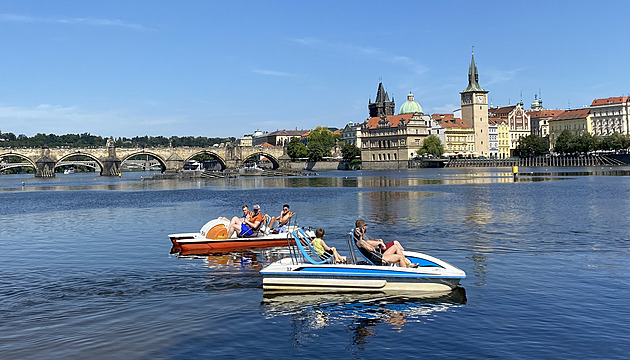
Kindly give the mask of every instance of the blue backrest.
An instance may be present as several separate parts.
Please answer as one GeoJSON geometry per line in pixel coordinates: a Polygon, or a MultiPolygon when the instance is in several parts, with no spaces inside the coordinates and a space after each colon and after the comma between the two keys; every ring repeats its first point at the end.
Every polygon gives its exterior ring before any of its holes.
{"type": "Polygon", "coordinates": [[[304,232],[300,229],[297,231],[292,232],[292,234],[295,240],[295,242],[303,257],[309,262],[316,265],[321,264],[327,263],[330,259],[320,260],[316,260],[312,258],[305,248],[300,237],[298,233],[298,231],[302,231],[303,237],[304,235],[304,239],[307,243],[307,245],[311,250],[308,238],[304,232]]]}
{"type": "Polygon", "coordinates": [[[363,248],[358,245],[358,239],[354,231],[351,232],[352,236],[352,241],[354,244],[354,246],[365,260],[371,265],[376,265],[373,260],[378,259],[381,263],[383,265],[387,265],[388,263],[384,260],[382,259],[382,255],[379,253],[375,252],[371,252],[368,250],[363,248]]]}

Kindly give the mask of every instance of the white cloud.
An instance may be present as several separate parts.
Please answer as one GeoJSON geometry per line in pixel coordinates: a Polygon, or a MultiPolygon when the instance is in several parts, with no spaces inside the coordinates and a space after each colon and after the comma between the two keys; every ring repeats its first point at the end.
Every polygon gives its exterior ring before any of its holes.
{"type": "Polygon", "coordinates": [[[285,72],[277,71],[273,70],[257,69],[252,69],[253,72],[259,74],[263,75],[278,76],[292,76],[292,74],[285,72]]]}
{"type": "Polygon", "coordinates": [[[503,70],[491,69],[485,72],[483,76],[485,77],[487,76],[489,80],[486,82],[484,86],[488,86],[493,84],[505,82],[509,81],[515,78],[519,72],[525,70],[525,68],[516,68],[518,69],[507,70],[503,70]]]}
{"type": "Polygon", "coordinates": [[[453,113],[453,112],[461,107],[460,105],[450,104],[445,104],[444,106],[434,107],[432,107],[432,109],[431,113],[453,113]]]}
{"type": "Polygon", "coordinates": [[[143,31],[150,30],[142,25],[127,22],[117,19],[84,18],[66,18],[44,17],[36,17],[25,15],[16,14],[0,13],[0,21],[7,22],[32,23],[64,24],[72,24],[103,27],[117,27],[143,31]]]}
{"type": "Polygon", "coordinates": [[[427,67],[410,57],[387,52],[387,51],[374,47],[366,47],[349,43],[333,42],[328,42],[315,38],[308,37],[304,38],[293,38],[289,40],[308,46],[319,46],[334,49],[339,52],[354,54],[358,54],[372,58],[381,61],[410,68],[412,72],[418,75],[425,73],[428,71],[427,67]]]}

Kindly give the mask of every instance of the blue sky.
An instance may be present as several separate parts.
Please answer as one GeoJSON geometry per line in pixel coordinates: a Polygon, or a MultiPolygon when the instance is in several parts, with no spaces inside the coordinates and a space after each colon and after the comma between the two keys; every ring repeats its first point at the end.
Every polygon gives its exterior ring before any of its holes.
{"type": "Polygon", "coordinates": [[[560,109],[588,106],[593,99],[630,94],[629,72],[628,3],[624,1],[524,1],[237,1],[23,1],[0,1],[0,42],[3,46],[0,70],[0,131],[31,136],[40,133],[88,133],[104,136],[241,136],[254,130],[307,129],[321,125],[341,128],[350,121],[361,122],[368,118],[367,101],[375,96],[380,76],[399,109],[411,90],[426,113],[451,112],[459,107],[459,94],[466,86],[472,45],[480,74],[479,81],[495,105],[515,104],[522,96],[527,108],[540,88],[545,108],[560,109]]]}

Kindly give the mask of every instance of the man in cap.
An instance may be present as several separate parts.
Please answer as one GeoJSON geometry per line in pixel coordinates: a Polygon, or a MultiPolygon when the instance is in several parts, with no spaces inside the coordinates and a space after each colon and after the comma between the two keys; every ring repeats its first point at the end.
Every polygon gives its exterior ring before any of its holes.
{"type": "Polygon", "coordinates": [[[260,206],[257,204],[253,206],[253,212],[249,212],[248,206],[244,204],[242,208],[244,216],[240,218],[235,216],[230,222],[228,229],[228,238],[231,238],[234,233],[237,233],[237,237],[250,237],[255,236],[258,230],[263,219],[263,216],[260,211],[260,206]]]}

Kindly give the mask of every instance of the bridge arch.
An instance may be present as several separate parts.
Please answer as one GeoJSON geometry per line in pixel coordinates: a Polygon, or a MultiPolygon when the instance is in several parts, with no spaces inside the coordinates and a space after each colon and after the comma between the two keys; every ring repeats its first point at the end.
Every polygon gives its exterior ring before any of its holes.
{"type": "Polygon", "coordinates": [[[216,159],[221,167],[221,171],[225,170],[227,167],[226,161],[221,156],[214,152],[209,150],[203,150],[198,152],[197,152],[185,159],[184,164],[185,164],[190,161],[194,158],[201,155],[206,155],[211,156],[216,159]]]}
{"type": "Polygon", "coordinates": [[[161,172],[164,172],[167,168],[166,164],[166,160],[162,158],[162,156],[150,151],[146,151],[142,150],[142,151],[135,152],[121,158],[121,164],[129,160],[134,157],[143,155],[147,155],[152,157],[158,161],[162,169],[161,172]]]}
{"type": "Polygon", "coordinates": [[[93,168],[101,173],[103,173],[102,172],[104,168],[104,164],[96,157],[88,153],[78,151],[70,153],[64,155],[58,159],[55,163],[54,168],[56,168],[63,165],[61,163],[65,161],[69,161],[70,158],[77,156],[85,157],[89,158],[97,164],[100,168],[98,169],[95,167],[88,165],[84,165],[84,166],[93,168]]]}
{"type": "Polygon", "coordinates": [[[250,154],[246,157],[243,159],[243,163],[249,162],[247,161],[251,159],[256,159],[257,162],[261,160],[263,157],[265,158],[272,163],[272,169],[278,169],[280,165],[279,160],[274,156],[269,154],[269,153],[263,151],[259,151],[250,154]]]}
{"type": "Polygon", "coordinates": [[[25,155],[13,152],[3,152],[1,153],[0,154],[0,159],[7,157],[16,157],[24,160],[29,164],[21,163],[17,163],[14,165],[10,165],[13,163],[7,163],[0,165],[0,170],[8,169],[10,168],[22,166],[29,166],[36,170],[37,168],[35,162],[29,157],[25,155]]]}

